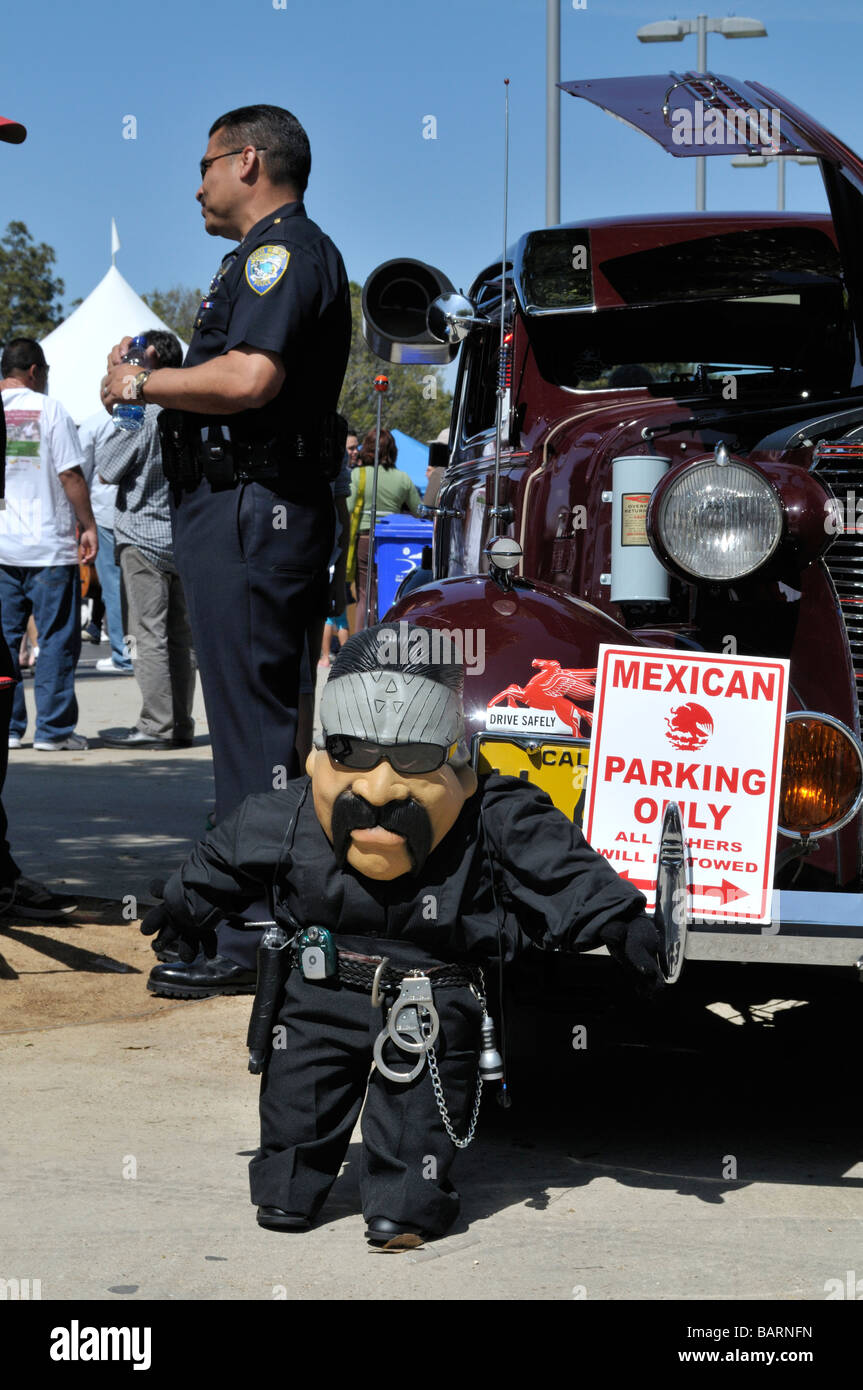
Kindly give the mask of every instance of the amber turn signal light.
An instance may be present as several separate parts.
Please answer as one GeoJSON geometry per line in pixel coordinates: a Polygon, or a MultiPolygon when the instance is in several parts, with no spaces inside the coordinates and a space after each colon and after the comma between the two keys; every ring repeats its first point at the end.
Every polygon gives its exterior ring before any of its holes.
{"type": "Polygon", "coordinates": [[[801,711],[787,716],[778,820],[780,831],[787,836],[817,838],[838,830],[855,815],[863,803],[863,748],[852,732],[839,721],[827,715],[801,711]]]}

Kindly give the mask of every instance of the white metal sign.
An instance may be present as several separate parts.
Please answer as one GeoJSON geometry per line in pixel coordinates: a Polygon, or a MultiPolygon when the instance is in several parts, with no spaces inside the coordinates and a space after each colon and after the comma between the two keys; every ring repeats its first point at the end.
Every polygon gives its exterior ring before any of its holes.
{"type": "Polygon", "coordinates": [[[656,853],[664,810],[670,800],[679,803],[688,851],[689,890],[693,916],[769,923],[789,661],[604,645],[599,650],[595,718],[585,799],[584,832],[591,845],[647,896],[649,911],[655,907],[656,853]]]}

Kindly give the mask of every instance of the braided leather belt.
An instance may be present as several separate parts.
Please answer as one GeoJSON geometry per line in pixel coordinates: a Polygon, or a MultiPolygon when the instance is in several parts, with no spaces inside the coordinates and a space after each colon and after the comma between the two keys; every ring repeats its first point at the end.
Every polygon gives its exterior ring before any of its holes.
{"type": "MultiPolygon", "coordinates": [[[[468,987],[482,983],[478,968],[454,965],[392,967],[388,965],[381,971],[378,981],[379,989],[398,991],[404,978],[415,968],[428,976],[436,987],[468,987]]],[[[378,968],[382,958],[378,956],[367,956],[352,952],[338,950],[339,967],[337,979],[345,986],[371,993],[378,968]]],[[[298,966],[297,954],[292,950],[292,965],[298,966]]]]}

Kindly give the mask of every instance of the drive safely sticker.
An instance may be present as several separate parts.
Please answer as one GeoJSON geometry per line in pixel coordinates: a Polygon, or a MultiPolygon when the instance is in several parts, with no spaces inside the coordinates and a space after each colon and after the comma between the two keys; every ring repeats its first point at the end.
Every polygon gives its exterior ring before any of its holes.
{"type": "Polygon", "coordinates": [[[664,812],[670,800],[679,804],[688,852],[688,887],[694,917],[770,922],[772,883],[789,661],[653,649],[600,646],[594,721],[583,828],[589,843],[647,896],[649,911],[655,904],[657,850],[664,812]]]}
{"type": "Polygon", "coordinates": [[[536,733],[544,735],[560,734],[576,738],[588,733],[593,716],[581,706],[594,700],[596,668],[575,669],[562,667],[557,659],[536,658],[530,664],[537,673],[523,685],[511,684],[492,697],[486,710],[486,729],[500,733],[536,733]]]}

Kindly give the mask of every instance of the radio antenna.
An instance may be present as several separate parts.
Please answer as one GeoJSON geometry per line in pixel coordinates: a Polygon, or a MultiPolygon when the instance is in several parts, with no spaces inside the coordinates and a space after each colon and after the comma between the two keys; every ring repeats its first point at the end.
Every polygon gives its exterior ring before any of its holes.
{"type": "MultiPolygon", "coordinates": [[[[493,506],[491,517],[495,535],[503,518],[499,503],[501,448],[503,424],[503,403],[507,391],[509,371],[509,355],[505,337],[507,242],[509,140],[509,78],[505,78],[504,166],[503,225],[503,238],[501,270],[500,339],[495,440],[495,460],[493,506]]],[[[509,508],[506,508],[506,521],[510,520],[509,508]]]]}

